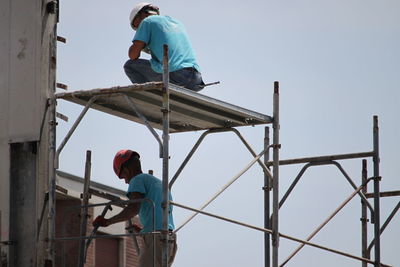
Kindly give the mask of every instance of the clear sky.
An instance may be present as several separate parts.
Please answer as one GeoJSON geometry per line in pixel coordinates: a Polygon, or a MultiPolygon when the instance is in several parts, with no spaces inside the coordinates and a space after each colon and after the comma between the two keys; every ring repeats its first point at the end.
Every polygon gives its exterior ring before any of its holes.
{"type": "MultiPolygon", "coordinates": [[[[379,115],[380,130],[382,191],[400,190],[399,138],[400,92],[400,4],[399,0],[275,1],[186,1],[170,0],[152,2],[160,7],[162,14],[173,16],[185,24],[194,48],[206,82],[221,81],[221,84],[205,89],[200,93],[265,114],[272,115],[273,81],[281,81],[281,159],[372,151],[372,115],[379,115]]],[[[58,34],[67,38],[67,44],[59,43],[57,81],[68,85],[70,91],[130,84],[122,69],[134,33],[129,26],[128,18],[131,9],[137,2],[124,0],[71,0],[62,1],[58,34]]],[[[89,111],[61,155],[60,170],[83,176],[86,149],[92,151],[92,180],[126,190],[126,185],[116,179],[112,169],[112,159],[118,149],[129,148],[140,152],[144,170],[153,169],[156,176],[161,177],[161,161],[158,157],[158,144],[145,127],[95,111],[89,111]]],[[[174,267],[263,266],[263,234],[200,215],[178,233],[179,250],[174,267]]],[[[198,208],[251,160],[251,156],[233,134],[227,133],[208,136],[176,183],[172,193],[176,202],[198,208]]],[[[304,239],[352,193],[352,189],[336,168],[329,166],[312,168],[305,175],[280,211],[280,232],[304,239]]],[[[263,226],[263,175],[260,166],[254,166],[205,210],[258,226],[263,226]]],[[[360,226],[360,200],[355,198],[311,241],[360,256],[361,231],[360,226]]],[[[359,262],[312,248],[306,247],[285,266],[314,267],[361,266],[359,262]]],[[[400,234],[400,216],[398,213],[382,235],[382,263],[400,266],[398,251],[400,234]]],[[[202,132],[176,134],[171,136],[171,175],[173,175],[202,132]]],[[[83,108],[60,100],[57,110],[70,118],[69,123],[58,121],[58,144],[83,108]]],[[[239,129],[258,153],[263,149],[264,126],[239,129]]],[[[281,197],[302,166],[281,167],[280,187],[281,197]]],[[[361,159],[340,162],[356,183],[360,183],[361,159]]],[[[385,221],[400,197],[381,199],[381,221],[385,221]]],[[[281,239],[280,250],[280,263],[284,260],[298,244],[281,239]]],[[[175,207],[175,223],[178,227],[190,213],[175,207]]],[[[368,176],[372,176],[372,165],[370,160],[368,176]]]]}

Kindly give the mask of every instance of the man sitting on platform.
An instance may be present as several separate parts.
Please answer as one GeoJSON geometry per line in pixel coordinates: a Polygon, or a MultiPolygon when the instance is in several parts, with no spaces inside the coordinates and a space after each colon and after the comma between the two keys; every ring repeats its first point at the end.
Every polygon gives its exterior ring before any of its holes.
{"type": "Polygon", "coordinates": [[[133,39],[133,44],[130,46],[128,54],[130,59],[125,63],[124,68],[126,74],[133,83],[143,83],[151,81],[162,81],[163,61],[163,44],[168,45],[170,82],[194,91],[200,91],[204,86],[199,66],[196,60],[195,55],[183,24],[175,19],[168,16],[161,16],[158,7],[149,3],[140,3],[134,7],[130,15],[130,25],[136,32],[133,39]],[[152,55],[150,60],[143,59],[139,59],[142,50],[152,55]]]}

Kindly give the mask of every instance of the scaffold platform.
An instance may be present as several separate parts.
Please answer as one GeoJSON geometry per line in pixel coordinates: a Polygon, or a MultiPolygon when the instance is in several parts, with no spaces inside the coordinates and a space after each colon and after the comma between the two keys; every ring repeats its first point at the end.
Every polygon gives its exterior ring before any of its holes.
{"type": "MultiPolygon", "coordinates": [[[[170,83],[169,88],[170,114],[170,133],[195,131],[230,127],[249,126],[272,123],[272,117],[215,99],[205,95],[171,84],[170,83]]],[[[162,105],[162,82],[151,82],[143,84],[134,84],[129,86],[87,90],[61,93],[56,94],[56,98],[60,98],[84,106],[95,96],[96,99],[91,108],[122,118],[143,124],[143,120],[138,115],[132,108],[132,104],[124,98],[127,96],[133,102],[139,112],[147,119],[151,126],[157,129],[162,129],[162,112],[160,112],[162,105]]]]}

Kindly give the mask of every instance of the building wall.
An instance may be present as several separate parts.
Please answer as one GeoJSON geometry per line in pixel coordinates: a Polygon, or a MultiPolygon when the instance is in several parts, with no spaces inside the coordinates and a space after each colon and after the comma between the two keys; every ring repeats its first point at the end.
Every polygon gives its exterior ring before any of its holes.
{"type": "MultiPolygon", "coordinates": [[[[42,5],[46,1],[5,0],[0,1],[0,32],[2,37],[0,43],[1,59],[0,70],[0,85],[5,97],[0,98],[1,106],[8,111],[2,114],[7,122],[7,127],[1,129],[6,129],[10,142],[15,142],[36,141],[40,139],[40,135],[41,121],[44,113],[46,100],[48,94],[47,87],[43,88],[42,77],[48,78],[48,71],[49,65],[42,65],[42,5]],[[43,70],[47,75],[44,75],[43,70]]],[[[47,43],[47,50],[50,45],[47,43]]]]}
{"type": "MultiPolygon", "coordinates": [[[[55,31],[56,15],[48,13],[46,6],[49,0],[36,0],[32,1],[18,0],[1,0],[0,5],[0,65],[0,212],[0,235],[1,241],[10,240],[10,226],[16,234],[22,230],[30,233],[23,240],[33,242],[37,245],[33,249],[38,251],[37,258],[32,258],[31,252],[22,248],[14,249],[18,260],[14,262],[9,262],[9,246],[1,246],[1,262],[3,263],[5,257],[8,266],[27,266],[33,263],[43,266],[45,254],[45,242],[40,242],[36,244],[37,218],[33,220],[28,230],[26,227],[20,228],[22,224],[10,225],[10,197],[10,182],[13,178],[10,174],[10,144],[24,145],[32,143],[39,143],[38,154],[32,160],[36,162],[35,170],[31,170],[22,162],[13,162],[13,166],[22,166],[29,174],[28,180],[36,186],[26,186],[29,193],[33,198],[23,205],[30,207],[14,206],[17,217],[12,220],[22,218],[27,222],[33,218],[24,218],[24,208],[33,212],[28,212],[34,214],[40,214],[46,189],[48,174],[46,167],[48,163],[48,141],[43,133],[47,131],[48,120],[45,116],[48,97],[54,92],[55,78],[55,31]]],[[[47,230],[44,224],[39,240],[44,241],[47,230]]],[[[21,157],[28,156],[22,150],[21,157]]],[[[22,240],[11,240],[22,244],[22,240]]]]}
{"type": "MultiPolygon", "coordinates": [[[[76,237],[80,235],[80,211],[79,206],[81,201],[77,199],[67,199],[65,200],[57,200],[56,205],[56,238],[61,237],[76,237]]],[[[79,252],[79,240],[73,240],[71,241],[57,241],[55,248],[56,257],[55,262],[55,266],[63,267],[74,266],[78,266],[79,252]]]]}
{"type": "Polygon", "coordinates": [[[119,265],[122,260],[121,258],[120,260],[120,242],[119,238],[107,238],[101,239],[101,238],[95,240],[95,267],[119,267],[119,265]]]}
{"type": "MultiPolygon", "coordinates": [[[[8,144],[4,144],[0,139],[0,240],[5,241],[9,240],[9,181],[8,177],[9,171],[9,155],[8,144]]],[[[8,261],[8,246],[0,246],[0,261],[2,265],[8,261]]]]}
{"type": "MultiPolygon", "coordinates": [[[[0,155],[0,231],[0,240],[3,241],[9,240],[9,159],[9,155],[8,132],[4,129],[8,129],[8,114],[9,104],[8,100],[9,96],[9,71],[10,73],[9,58],[10,42],[9,38],[0,38],[0,130],[0,155]]],[[[0,32],[1,36],[10,36],[10,1],[0,1],[0,32]]],[[[0,246],[0,255],[1,263],[7,263],[8,247],[6,246],[0,246]]]]}

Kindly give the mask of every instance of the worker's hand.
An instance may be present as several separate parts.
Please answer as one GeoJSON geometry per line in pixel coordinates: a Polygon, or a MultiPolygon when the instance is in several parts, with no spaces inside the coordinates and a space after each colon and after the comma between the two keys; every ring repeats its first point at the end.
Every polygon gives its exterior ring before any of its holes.
{"type": "Polygon", "coordinates": [[[106,219],[102,216],[99,216],[93,221],[92,225],[95,227],[105,227],[109,225],[109,224],[106,219]]]}
{"type": "Polygon", "coordinates": [[[130,232],[130,231],[134,231],[132,232],[136,233],[140,232],[143,228],[141,225],[134,223],[132,225],[125,228],[126,230],[130,232]]]}

